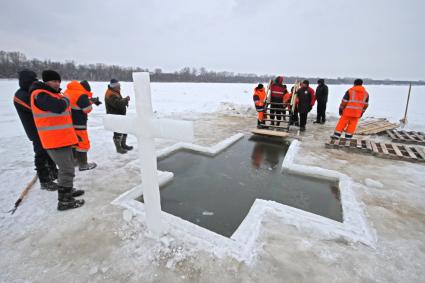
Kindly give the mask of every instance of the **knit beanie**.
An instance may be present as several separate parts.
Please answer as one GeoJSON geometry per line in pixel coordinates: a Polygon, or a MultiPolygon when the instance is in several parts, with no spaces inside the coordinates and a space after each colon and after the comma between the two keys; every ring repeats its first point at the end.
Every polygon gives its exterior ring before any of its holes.
{"type": "Polygon", "coordinates": [[[109,82],[109,87],[111,88],[115,88],[120,86],[120,84],[118,80],[116,79],[111,79],[110,84],[109,82]]]}
{"type": "Polygon", "coordinates": [[[42,78],[43,82],[52,81],[56,81],[54,80],[61,81],[61,79],[60,74],[53,70],[44,70],[42,73],[42,78]]]}

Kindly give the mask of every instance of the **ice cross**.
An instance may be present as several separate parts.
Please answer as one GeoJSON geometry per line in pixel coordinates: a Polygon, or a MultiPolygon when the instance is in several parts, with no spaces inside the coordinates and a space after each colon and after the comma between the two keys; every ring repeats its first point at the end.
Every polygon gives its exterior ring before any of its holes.
{"type": "Polygon", "coordinates": [[[135,95],[136,117],[128,117],[120,115],[107,115],[104,119],[104,125],[105,129],[121,133],[126,133],[135,135],[138,140],[138,146],[139,160],[141,164],[142,190],[144,199],[147,227],[157,238],[164,233],[164,228],[161,221],[161,209],[157,170],[157,161],[155,147],[154,138],[160,138],[178,140],[191,142],[193,139],[193,127],[192,122],[167,119],[159,119],[154,117],[151,100],[150,79],[148,72],[135,72],[133,78],[135,95]]]}

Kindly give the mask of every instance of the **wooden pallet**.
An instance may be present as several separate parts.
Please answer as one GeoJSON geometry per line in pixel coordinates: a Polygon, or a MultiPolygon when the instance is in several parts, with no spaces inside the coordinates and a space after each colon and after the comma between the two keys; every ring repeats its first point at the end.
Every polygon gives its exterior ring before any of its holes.
{"type": "Polygon", "coordinates": [[[413,144],[425,145],[425,133],[421,132],[412,131],[394,130],[387,130],[386,132],[394,142],[404,143],[413,144]]]}
{"type": "Polygon", "coordinates": [[[356,132],[357,135],[367,135],[376,134],[397,128],[399,124],[389,122],[389,121],[384,118],[380,118],[382,119],[370,119],[360,122],[358,125],[356,132]]]}
{"type": "Polygon", "coordinates": [[[324,145],[328,148],[343,149],[351,152],[368,154],[383,158],[391,159],[408,161],[413,162],[425,162],[425,149],[419,146],[398,145],[393,143],[388,143],[376,142],[371,140],[365,139],[345,139],[343,138],[338,140],[332,139],[324,145]]]}

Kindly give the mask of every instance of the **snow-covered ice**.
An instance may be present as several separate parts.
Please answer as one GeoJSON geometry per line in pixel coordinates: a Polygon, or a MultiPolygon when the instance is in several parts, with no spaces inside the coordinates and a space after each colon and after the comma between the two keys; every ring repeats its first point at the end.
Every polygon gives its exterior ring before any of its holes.
{"type": "MultiPolygon", "coordinates": [[[[378,282],[424,282],[425,256],[425,182],[424,165],[391,160],[327,149],[323,145],[335,125],[339,101],[348,86],[331,86],[327,111],[334,114],[326,125],[314,125],[309,122],[298,152],[292,159],[296,163],[341,172],[353,179],[352,190],[361,203],[368,223],[376,234],[376,244],[374,248],[363,244],[325,236],[305,227],[283,222],[278,215],[266,212],[254,245],[258,250],[251,265],[230,256],[219,257],[214,252],[199,248],[187,242],[183,233],[177,238],[166,236],[158,242],[146,236],[146,227],[140,216],[112,204],[113,200],[138,184],[140,176],[137,161],[137,149],[125,155],[115,154],[111,133],[103,129],[104,106],[96,107],[89,117],[89,134],[93,146],[88,157],[99,164],[97,169],[86,172],[77,172],[76,186],[86,190],[86,206],[73,211],[61,212],[56,211],[56,193],[41,191],[36,184],[14,216],[0,213],[0,282],[87,282],[265,282],[378,282]]],[[[228,84],[152,83],[153,110],[161,117],[193,120],[195,127],[195,142],[203,150],[238,132],[248,133],[255,123],[255,112],[252,106],[251,90],[256,85],[244,84],[228,84]]],[[[34,174],[31,144],[27,140],[12,103],[12,96],[17,87],[17,80],[0,80],[0,120],[1,140],[0,155],[3,162],[0,171],[1,194],[0,203],[3,212],[10,209],[22,189],[34,174]]],[[[365,116],[387,117],[394,122],[403,117],[408,86],[366,86],[371,96],[370,105],[365,116]]],[[[408,116],[408,127],[424,131],[425,87],[413,86],[408,116]]],[[[135,113],[132,83],[123,83],[123,93],[131,96],[129,113],[135,113]]],[[[92,88],[102,101],[107,83],[94,81],[92,88]]],[[[173,142],[159,139],[155,143],[159,150],[169,147],[173,142]]],[[[130,136],[128,144],[136,145],[136,139],[130,136]]]]}

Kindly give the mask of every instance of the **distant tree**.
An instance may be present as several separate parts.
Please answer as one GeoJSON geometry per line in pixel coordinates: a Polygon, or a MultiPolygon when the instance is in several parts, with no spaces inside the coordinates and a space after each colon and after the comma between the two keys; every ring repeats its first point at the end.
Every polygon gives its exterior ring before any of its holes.
{"type": "MultiPolygon", "coordinates": [[[[18,52],[14,52],[0,51],[0,78],[16,78],[18,71],[27,68],[33,70],[40,76],[42,71],[46,69],[53,69],[59,72],[64,80],[70,80],[109,81],[112,77],[122,81],[132,81],[132,73],[144,71],[149,72],[148,68],[134,67],[125,67],[114,65],[106,65],[101,63],[84,65],[78,65],[73,61],[58,62],[49,60],[29,59],[22,53],[18,52]]],[[[269,82],[276,75],[262,75],[227,72],[228,71],[215,72],[202,67],[198,70],[195,68],[185,67],[178,71],[168,73],[164,73],[160,68],[156,68],[151,74],[151,80],[155,82],[219,82],[248,83],[255,84],[260,82],[265,83],[269,82]]],[[[387,79],[383,80],[373,80],[365,77],[364,82],[368,84],[405,84],[410,83],[418,85],[425,85],[425,81],[395,81],[387,79]]],[[[335,79],[325,79],[328,84],[352,84],[355,78],[345,78],[339,77],[335,79]]],[[[318,78],[303,78],[299,76],[285,76],[285,83],[290,84],[303,79],[309,79],[312,83],[316,82],[318,78]]]]}

